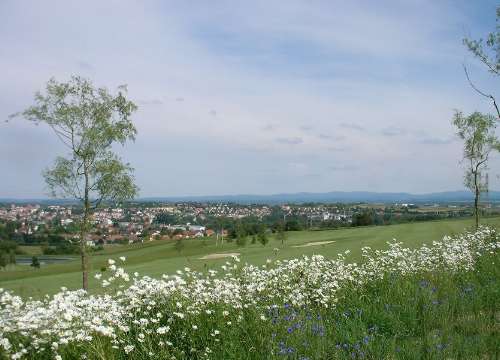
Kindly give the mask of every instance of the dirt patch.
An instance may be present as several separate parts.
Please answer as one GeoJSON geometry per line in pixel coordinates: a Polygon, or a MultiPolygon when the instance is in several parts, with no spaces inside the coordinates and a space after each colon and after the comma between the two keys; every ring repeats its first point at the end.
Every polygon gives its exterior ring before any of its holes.
{"type": "Polygon", "coordinates": [[[291,247],[298,248],[314,246],[317,246],[330,244],[336,242],[334,241],[322,241],[318,242],[311,242],[301,245],[296,245],[291,247]]]}
{"type": "Polygon", "coordinates": [[[203,260],[219,259],[229,257],[238,256],[241,254],[239,253],[215,253],[211,254],[208,254],[198,259],[203,260]]]}

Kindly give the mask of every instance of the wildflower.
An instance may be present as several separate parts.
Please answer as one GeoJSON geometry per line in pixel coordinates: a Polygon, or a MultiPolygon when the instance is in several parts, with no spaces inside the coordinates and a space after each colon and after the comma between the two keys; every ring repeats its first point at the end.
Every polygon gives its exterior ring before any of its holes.
{"type": "Polygon", "coordinates": [[[184,319],[185,315],[182,313],[174,312],[173,314],[179,318],[182,319],[184,319]]]}
{"type": "MultiPolygon", "coordinates": [[[[4,348],[5,351],[9,351],[11,347],[11,345],[8,339],[6,338],[1,338],[0,336],[0,346],[4,348]]],[[[2,290],[1,288],[0,290],[2,290]]]]}
{"type": "MultiPolygon", "coordinates": [[[[237,259],[225,266],[227,272],[208,271],[206,275],[185,269],[176,275],[153,278],[135,273],[131,284],[118,283],[116,291],[103,294],[91,295],[81,290],[73,291],[62,289],[58,294],[38,300],[24,300],[0,289],[0,351],[10,358],[34,358],[35,354],[50,351],[54,354],[65,344],[90,348],[97,337],[105,336],[109,339],[111,348],[121,347],[126,354],[134,350],[133,345],[128,345],[121,334],[129,332],[138,336],[136,341],[173,346],[164,335],[176,328],[176,336],[184,343],[189,340],[189,331],[198,329],[196,324],[206,315],[222,314],[225,324],[230,325],[233,319],[241,324],[244,320],[244,308],[257,313],[257,319],[274,323],[286,323],[285,330],[294,333],[310,327],[314,336],[324,336],[326,332],[321,314],[308,311],[309,304],[317,304],[325,309],[335,307],[339,292],[345,286],[359,286],[380,279],[387,273],[416,276],[424,271],[433,271],[445,268],[453,272],[474,269],[477,257],[500,248],[496,233],[488,228],[481,228],[475,232],[446,238],[418,249],[404,248],[401,243],[391,242],[386,250],[363,249],[364,262],[360,264],[347,263],[343,255],[334,260],[317,255],[282,261],[275,261],[273,267],[242,265],[239,271],[231,273],[237,259]],[[12,346],[7,337],[13,339],[22,333],[26,346],[12,346]],[[178,324],[183,319],[189,319],[188,325],[178,324]],[[51,350],[52,341],[59,349],[51,350]],[[179,312],[169,312],[173,308],[179,312]]],[[[368,344],[378,328],[374,325],[369,328],[365,337],[353,344],[336,344],[339,348],[352,353],[358,358],[363,356],[362,347],[368,344]]],[[[121,280],[130,281],[130,275],[110,258],[109,263],[112,275],[101,283],[104,288],[121,280]]],[[[296,349],[282,343],[277,351],[288,357],[301,358],[296,349]]],[[[196,349],[196,357],[209,358],[210,350],[196,349]]],[[[364,315],[358,308],[344,314],[350,318],[364,315]]],[[[467,284],[460,290],[469,295],[478,290],[467,284]]],[[[212,330],[213,342],[219,342],[219,330],[212,330]]],[[[431,290],[429,283],[416,284],[431,290]]],[[[175,356],[185,358],[186,354],[180,352],[175,356]]],[[[432,304],[439,304],[439,300],[431,299],[432,304]]],[[[396,306],[387,304],[389,310],[396,306]]]]}
{"type": "Polygon", "coordinates": [[[164,327],[159,327],[156,331],[158,334],[163,335],[161,334],[166,334],[169,330],[170,329],[169,326],[162,326],[164,327]]]}
{"type": "Polygon", "coordinates": [[[134,350],[135,346],[133,345],[127,345],[124,347],[124,351],[127,355],[128,354],[132,351],[134,350]]]}
{"type": "Polygon", "coordinates": [[[419,284],[420,287],[423,288],[427,288],[429,286],[429,282],[426,280],[421,280],[419,284]]]}

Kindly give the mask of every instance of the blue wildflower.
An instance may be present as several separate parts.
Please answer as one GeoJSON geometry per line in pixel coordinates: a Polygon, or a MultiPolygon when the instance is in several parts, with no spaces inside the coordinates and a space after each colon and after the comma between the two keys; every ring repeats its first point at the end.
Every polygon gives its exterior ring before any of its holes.
{"type": "Polygon", "coordinates": [[[443,350],[446,346],[446,344],[437,344],[436,347],[439,351],[443,350]]]}
{"type": "Polygon", "coordinates": [[[473,291],[473,287],[471,285],[469,286],[468,286],[463,289],[464,293],[471,293],[473,291]]]}
{"type": "Polygon", "coordinates": [[[426,280],[422,280],[419,282],[419,286],[422,288],[427,288],[429,286],[429,282],[426,280]]]}

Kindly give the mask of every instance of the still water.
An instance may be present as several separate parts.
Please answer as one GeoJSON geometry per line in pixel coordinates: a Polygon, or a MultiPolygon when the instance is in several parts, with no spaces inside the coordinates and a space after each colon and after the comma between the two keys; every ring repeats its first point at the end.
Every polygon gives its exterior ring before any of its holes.
{"type": "MultiPolygon", "coordinates": [[[[76,258],[68,257],[56,257],[42,256],[38,256],[38,259],[41,265],[54,264],[58,263],[62,263],[74,260],[76,258]]],[[[32,257],[22,256],[16,256],[16,263],[19,265],[31,265],[32,261],[32,257]]]]}

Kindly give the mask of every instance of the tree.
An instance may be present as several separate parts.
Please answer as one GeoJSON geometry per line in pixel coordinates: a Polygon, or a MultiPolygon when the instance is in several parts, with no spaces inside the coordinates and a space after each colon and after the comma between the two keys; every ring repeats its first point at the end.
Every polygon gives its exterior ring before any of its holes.
{"type": "Polygon", "coordinates": [[[180,254],[184,248],[184,243],[182,238],[178,238],[175,242],[174,246],[176,251],[180,254]]]}
{"type": "Polygon", "coordinates": [[[464,179],[464,185],[474,193],[474,207],[475,223],[476,229],[479,225],[479,209],[480,195],[488,190],[487,173],[486,175],[488,157],[492,150],[499,148],[499,144],[494,132],[495,126],[495,118],[491,115],[486,115],[476,112],[466,117],[460,112],[456,112],[453,121],[454,126],[457,128],[457,134],[464,142],[464,150],[463,159],[466,163],[466,169],[464,179]]]}
{"type": "Polygon", "coordinates": [[[35,256],[33,256],[32,259],[32,264],[31,262],[30,266],[36,269],[40,268],[40,263],[37,257],[35,256]]]}
{"type": "Polygon", "coordinates": [[[242,247],[246,246],[247,240],[247,236],[242,234],[238,234],[237,239],[236,237],[236,242],[237,246],[242,247]]]}
{"type": "Polygon", "coordinates": [[[269,241],[269,240],[267,236],[265,227],[263,226],[261,226],[257,235],[257,239],[264,247],[269,241]]]}
{"type": "Polygon", "coordinates": [[[9,252],[9,256],[8,261],[10,264],[16,264],[16,255],[14,250],[12,248],[9,252]]]}
{"type": "Polygon", "coordinates": [[[363,210],[362,212],[358,213],[353,216],[352,225],[353,226],[366,226],[373,225],[374,223],[374,217],[372,213],[368,210],[363,210]]]}
{"type": "Polygon", "coordinates": [[[7,265],[12,264],[16,264],[16,259],[17,243],[13,241],[8,241],[0,239],[0,268],[6,267],[7,265]]]}
{"type": "MultiPolygon", "coordinates": [[[[465,38],[463,41],[468,50],[487,67],[488,71],[495,76],[500,76],[500,5],[496,9],[496,26],[495,30],[487,35],[486,42],[482,39],[476,40],[465,38]]],[[[471,86],[476,92],[492,101],[495,110],[497,115],[497,120],[500,120],[500,111],[494,96],[476,87],[470,78],[468,68],[464,64],[464,70],[468,81],[471,86]]]]}
{"type": "Polygon", "coordinates": [[[116,95],[110,94],[106,88],[95,88],[91,81],[74,75],[69,82],[58,82],[54,79],[48,80],[44,93],[39,92],[35,93],[35,104],[24,111],[11,116],[21,116],[36,123],[45,123],[50,127],[58,138],[68,149],[67,157],[57,157],[53,167],[44,171],[44,177],[52,196],[77,199],[83,204],[83,217],[80,226],[79,244],[80,248],[83,289],[88,290],[88,258],[86,246],[86,237],[90,230],[92,212],[104,201],[121,201],[133,198],[139,189],[135,186],[131,167],[123,162],[112,150],[112,146],[116,143],[123,145],[129,140],[135,140],[136,130],[130,118],[137,106],[126,98],[126,86],[120,86],[116,95]]]}
{"type": "Polygon", "coordinates": [[[276,239],[282,242],[281,243],[283,246],[286,239],[287,239],[287,235],[285,231],[284,231],[285,226],[283,222],[280,222],[277,227],[276,230],[276,239]]]}
{"type": "Polygon", "coordinates": [[[285,224],[285,231],[300,231],[304,229],[297,219],[289,219],[291,220],[287,220],[285,224]]]}

